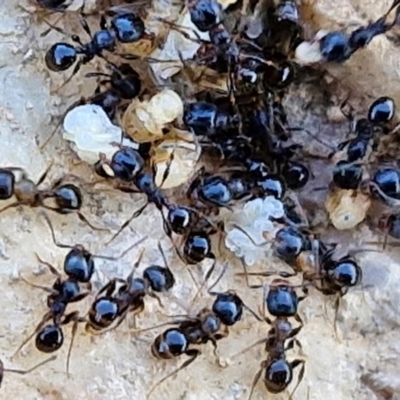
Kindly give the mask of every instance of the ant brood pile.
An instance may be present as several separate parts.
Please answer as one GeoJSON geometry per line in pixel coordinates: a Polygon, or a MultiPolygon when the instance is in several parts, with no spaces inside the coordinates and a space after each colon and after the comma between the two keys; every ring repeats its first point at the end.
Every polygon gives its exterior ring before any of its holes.
{"type": "MultiPolygon", "coordinates": [[[[168,326],[154,337],[150,350],[155,358],[165,360],[185,356],[190,357],[153,386],[148,396],[162,383],[196,360],[207,343],[211,341],[216,355],[220,339],[228,341],[229,330],[242,319],[243,310],[249,311],[258,321],[269,325],[265,336],[256,343],[265,345],[265,356],[258,370],[255,363],[249,400],[261,379],[268,393],[277,394],[292,386],[292,396],[306,373],[306,361],[289,353],[295,347],[302,348],[297,336],[304,324],[299,303],[316,290],[335,299],[335,322],[341,297],[362,280],[362,269],[355,257],[357,251],[330,242],[324,232],[352,229],[366,221],[391,238],[400,239],[400,170],[397,162],[382,151],[382,144],[397,131],[395,102],[386,95],[373,101],[363,118],[357,118],[348,98],[339,108],[352,125],[347,137],[336,146],[303,127],[290,126],[291,117],[284,105],[287,95],[306,73],[314,74],[328,63],[343,64],[378,36],[388,34],[400,24],[400,0],[395,0],[384,15],[367,25],[345,31],[315,32],[312,41],[305,31],[300,7],[294,0],[265,1],[262,7],[251,2],[227,6],[215,0],[188,0],[178,19],[155,18],[160,31],[149,30],[151,19],[138,4],[125,4],[102,7],[89,16],[99,22],[95,32],[89,26],[85,5],[70,13],[78,18],[86,38],[68,32],[48,19],[53,13],[66,14],[74,1],[37,0],[36,8],[49,13],[43,21],[47,29],[62,35],[44,54],[45,65],[52,74],[72,70],[58,92],[86,65],[98,58],[104,68],[87,73],[83,78],[97,78],[97,88],[92,95],[78,99],[66,109],[59,123],[50,136],[42,138],[40,149],[45,150],[62,125],[64,139],[68,140],[81,160],[90,164],[96,177],[95,183],[67,173],[48,189],[42,187],[50,168],[34,183],[23,168],[4,165],[0,167],[0,200],[16,199],[2,208],[0,212],[21,205],[40,208],[56,246],[69,249],[62,274],[52,264],[37,257],[56,278],[51,288],[26,282],[47,292],[47,311],[30,336],[21,344],[16,353],[34,337],[37,350],[47,353],[58,351],[64,343],[64,328],[71,324],[72,336],[66,361],[68,374],[73,343],[81,326],[91,335],[101,335],[118,328],[128,317],[142,313],[151,296],[163,308],[163,296],[174,289],[175,278],[162,246],[157,244],[164,264],[146,267],[140,275],[137,270],[143,262],[144,247],[128,276],[111,278],[95,293],[91,281],[95,270],[94,259],[100,258],[115,262],[145,240],[144,236],[117,257],[90,254],[83,245],[63,245],[58,242],[47,210],[62,214],[74,213],[92,229],[109,231],[109,227],[95,228],[81,211],[85,192],[75,184],[64,182],[73,179],[95,188],[98,180],[113,190],[131,194],[144,202],[109,236],[104,232],[106,243],[114,241],[149,208],[159,217],[159,223],[178,257],[186,266],[196,293],[190,304],[190,312],[154,327],[136,330],[134,335],[168,326]],[[232,290],[217,292],[212,290],[232,265],[223,261],[228,251],[241,262],[242,290],[263,289],[262,315],[254,311],[232,290]],[[327,193],[319,205],[326,218],[323,229],[311,221],[317,210],[309,210],[302,202],[304,191],[323,191],[327,193]],[[214,271],[222,263],[223,271],[207,292],[215,299],[209,306],[191,313],[195,301],[214,271]],[[316,158],[332,176],[328,187],[312,188],[312,182],[322,172],[312,169],[316,158]],[[207,260],[211,265],[200,285],[194,266],[207,260]],[[377,203],[386,208],[376,224],[370,217],[370,208],[377,203]],[[74,303],[90,298],[87,315],[74,309],[74,303]],[[322,146],[327,154],[310,154],[310,142],[322,146]],[[271,279],[269,283],[252,284],[253,276],[271,279]],[[270,260],[280,261],[276,270],[266,268],[270,260]],[[147,53],[137,44],[147,41],[147,53]],[[302,279],[300,284],[291,283],[292,276],[302,279]],[[291,384],[298,370],[297,385],[291,384]],[[253,265],[265,268],[254,272],[253,265]],[[159,32],[169,32],[166,38],[159,32]]],[[[23,374],[31,371],[4,369],[0,362],[0,382],[4,371],[23,374]]],[[[232,359],[250,349],[253,345],[238,352],[232,359]]]]}

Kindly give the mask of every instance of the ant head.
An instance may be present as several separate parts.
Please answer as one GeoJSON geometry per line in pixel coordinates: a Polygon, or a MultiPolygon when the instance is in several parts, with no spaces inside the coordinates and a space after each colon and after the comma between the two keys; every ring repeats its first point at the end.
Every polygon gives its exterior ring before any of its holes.
{"type": "Polygon", "coordinates": [[[67,211],[78,210],[81,208],[83,199],[82,198],[82,194],[80,189],[76,186],[72,184],[65,184],[56,188],[54,195],[57,206],[61,209],[67,211]]]}
{"type": "Polygon", "coordinates": [[[303,188],[307,183],[309,179],[310,175],[309,169],[304,165],[297,162],[291,161],[286,163],[283,167],[282,172],[283,177],[288,187],[292,190],[297,190],[303,188]]]}
{"type": "Polygon", "coordinates": [[[344,258],[335,263],[334,267],[326,271],[329,279],[335,285],[340,288],[346,288],[354,286],[360,281],[361,277],[361,270],[357,263],[353,259],[349,257],[344,257],[344,258]]]}
{"type": "Polygon", "coordinates": [[[371,186],[371,190],[378,195],[378,197],[386,202],[390,203],[391,199],[398,200],[400,199],[400,175],[399,171],[395,168],[387,167],[378,170],[374,175],[372,179],[371,186]]]}
{"type": "Polygon", "coordinates": [[[139,17],[132,13],[124,13],[126,14],[121,14],[114,17],[111,22],[111,27],[115,33],[118,40],[123,43],[130,43],[135,42],[139,40],[144,36],[145,32],[145,26],[143,20],[139,17]]]}
{"type": "Polygon", "coordinates": [[[74,46],[67,43],[56,43],[46,52],[45,59],[46,66],[52,71],[58,72],[59,71],[64,71],[68,69],[76,62],[77,58],[77,52],[74,46]]]}
{"type": "Polygon", "coordinates": [[[111,78],[111,84],[114,89],[120,94],[123,99],[132,99],[138,96],[141,90],[141,82],[139,74],[132,68],[127,64],[122,64],[122,66],[118,68],[118,70],[114,71],[111,78]]]}
{"type": "Polygon", "coordinates": [[[339,188],[349,190],[351,189],[356,190],[360,185],[362,181],[363,170],[361,165],[347,162],[348,161],[339,161],[335,166],[333,170],[333,181],[335,185],[339,188]]]}
{"type": "Polygon", "coordinates": [[[187,232],[188,229],[191,225],[193,216],[191,211],[184,207],[177,206],[179,207],[173,207],[168,210],[167,219],[169,225],[172,231],[177,234],[182,235],[187,232]]]}
{"type": "Polygon", "coordinates": [[[93,303],[89,312],[89,326],[95,331],[99,331],[110,326],[114,322],[117,317],[119,313],[119,308],[117,303],[114,299],[105,297],[100,297],[93,303]]]}
{"type": "Polygon", "coordinates": [[[189,344],[185,334],[177,328],[171,328],[156,337],[152,346],[152,352],[155,357],[163,359],[169,359],[180,355],[186,352],[188,348],[189,344]]]}
{"type": "Polygon", "coordinates": [[[228,292],[224,293],[218,293],[212,307],[212,310],[218,317],[224,325],[231,326],[233,325],[241,319],[243,312],[243,303],[239,296],[238,296],[233,292],[228,292]]]}
{"type": "Polygon", "coordinates": [[[159,266],[154,265],[149,267],[144,270],[143,275],[144,280],[148,282],[152,290],[156,292],[162,292],[167,291],[171,289],[175,283],[175,279],[171,271],[167,268],[159,266]]]}
{"type": "Polygon", "coordinates": [[[4,200],[9,199],[13,196],[14,192],[15,179],[15,175],[11,171],[4,169],[0,169],[0,200],[4,200]]]}
{"type": "Polygon", "coordinates": [[[185,243],[184,250],[184,254],[188,261],[195,264],[202,261],[210,255],[211,251],[211,243],[210,239],[208,235],[204,233],[191,233],[187,238],[185,243]]]}
{"type": "Polygon", "coordinates": [[[329,33],[320,40],[320,50],[321,54],[325,61],[331,62],[335,62],[340,63],[345,61],[349,58],[351,54],[351,50],[349,46],[349,40],[347,35],[339,31],[329,33]]]}
{"type": "Polygon", "coordinates": [[[56,351],[62,346],[64,339],[63,333],[61,328],[57,325],[48,325],[41,329],[36,336],[35,343],[37,349],[42,352],[49,353],[56,351]]]}
{"type": "Polygon", "coordinates": [[[202,32],[206,32],[210,30],[221,22],[222,6],[215,0],[197,0],[190,5],[190,15],[192,23],[202,32]]]}
{"type": "Polygon", "coordinates": [[[79,282],[85,283],[90,281],[94,272],[95,265],[94,264],[94,260],[91,254],[82,247],[80,246],[75,246],[66,256],[64,262],[64,271],[68,277],[75,279],[79,282]]]}
{"type": "Polygon", "coordinates": [[[276,394],[281,392],[286,389],[292,380],[293,374],[293,370],[290,364],[284,359],[278,359],[272,361],[266,368],[264,382],[267,389],[270,393],[276,394]]]}
{"type": "Polygon", "coordinates": [[[274,284],[274,282],[271,283],[270,289],[265,299],[268,311],[272,316],[277,317],[289,317],[293,316],[297,314],[298,302],[298,297],[296,291],[291,287],[289,283],[285,281],[280,280],[274,284]]]}
{"type": "Polygon", "coordinates": [[[278,231],[275,238],[275,249],[279,257],[283,259],[288,261],[292,261],[303,251],[306,244],[306,239],[299,231],[292,227],[286,227],[278,231]]]}
{"type": "Polygon", "coordinates": [[[111,170],[113,171],[115,177],[125,181],[131,182],[136,175],[144,168],[145,163],[141,155],[137,151],[132,148],[128,147],[123,147],[115,153],[112,158],[110,165],[111,170]]]}
{"type": "Polygon", "coordinates": [[[380,125],[381,124],[385,124],[391,121],[395,113],[395,105],[394,100],[388,97],[380,97],[372,103],[369,109],[368,114],[368,119],[371,123],[380,125]]]}

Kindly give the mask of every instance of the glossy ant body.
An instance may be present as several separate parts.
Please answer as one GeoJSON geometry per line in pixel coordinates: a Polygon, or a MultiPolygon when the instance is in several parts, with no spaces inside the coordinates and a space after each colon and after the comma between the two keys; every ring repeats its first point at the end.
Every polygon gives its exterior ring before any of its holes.
{"type": "MultiPolygon", "coordinates": [[[[114,51],[117,43],[132,43],[146,37],[144,21],[134,13],[122,13],[114,16],[108,25],[104,16],[101,17],[100,26],[100,30],[93,35],[86,21],[81,19],[82,27],[92,40],[88,43],[84,44],[77,35],[72,35],[71,39],[79,45],[77,47],[67,43],[61,42],[55,44],[46,52],[45,61],[48,68],[52,71],[59,72],[67,70],[76,64],[72,73],[63,86],[77,73],[82,65],[87,63],[97,56],[103,57],[103,51],[114,51]]],[[[61,33],[65,34],[64,30],[48,24],[54,29],[61,33]]]]}
{"type": "Polygon", "coordinates": [[[94,272],[94,259],[98,258],[115,261],[118,260],[128,252],[146,239],[146,236],[132,245],[117,257],[111,257],[99,255],[93,255],[81,245],[72,246],[58,243],[55,237],[54,230],[49,219],[46,215],[45,217],[51,231],[53,241],[56,246],[62,248],[71,248],[71,250],[66,256],[64,262],[64,272],[68,278],[63,278],[56,268],[36,255],[39,262],[48,267],[51,273],[58,277],[51,288],[37,285],[25,280],[30,285],[48,292],[47,303],[49,310],[44,316],[33,332],[19,347],[14,354],[16,354],[29,342],[32,337],[36,335],[35,340],[35,345],[38,350],[42,352],[49,353],[59,350],[64,342],[63,326],[73,322],[72,332],[72,336],[67,358],[67,372],[69,375],[69,365],[72,348],[77,329],[78,323],[84,321],[79,315],[79,311],[75,311],[65,314],[69,304],[81,301],[91,293],[91,279],[94,272]],[[82,292],[82,283],[88,290],[82,292]],[[48,324],[51,319],[52,323],[48,324]]]}
{"type": "MultiPolygon", "coordinates": [[[[385,133],[385,126],[392,121],[395,113],[395,103],[390,97],[380,97],[371,104],[368,113],[368,118],[361,118],[356,122],[354,130],[356,134],[355,138],[339,143],[338,150],[343,151],[346,149],[346,160],[340,160],[336,165],[333,172],[333,182],[337,188],[352,190],[358,189],[362,181],[363,173],[363,169],[361,164],[377,146],[377,134],[385,133]]],[[[344,113],[345,116],[351,120],[354,119],[352,115],[344,113]]]]}
{"type": "MultiPolygon", "coordinates": [[[[260,340],[236,354],[235,357],[249,350],[257,345],[265,343],[265,349],[267,353],[267,358],[262,362],[259,370],[253,380],[249,396],[249,400],[251,399],[255,388],[264,372],[263,382],[268,392],[275,394],[280,393],[286,389],[293,379],[293,370],[299,366],[301,366],[298,377],[298,382],[291,395],[291,397],[304,377],[305,367],[305,361],[300,359],[296,359],[290,362],[286,359],[286,351],[292,348],[296,344],[301,350],[301,343],[294,337],[299,333],[303,326],[303,322],[298,314],[298,303],[305,297],[298,297],[294,287],[286,280],[278,279],[273,281],[271,285],[264,285],[263,307],[264,319],[271,327],[266,338],[260,340]],[[300,324],[297,328],[293,328],[292,324],[288,318],[294,317],[300,324]],[[265,316],[265,306],[275,319],[273,320],[265,316]],[[268,289],[267,295],[265,289],[268,289]]],[[[302,285],[303,292],[307,294],[306,287],[302,285]]]]}
{"type": "Polygon", "coordinates": [[[116,328],[124,321],[129,312],[136,315],[142,312],[145,306],[144,297],[149,295],[157,299],[161,306],[162,304],[155,292],[165,292],[170,290],[175,283],[175,279],[169,267],[164,253],[159,243],[158,247],[164,261],[164,267],[155,265],[149,267],[144,270],[142,278],[134,278],[134,272],[139,266],[143,253],[143,251],[138,260],[134,265],[133,270],[125,280],[115,278],[109,281],[98,293],[94,302],[91,306],[86,326],[86,330],[103,333],[116,328]],[[117,283],[122,283],[121,287],[117,290],[117,283]]]}
{"type": "Polygon", "coordinates": [[[108,230],[106,229],[94,227],[80,211],[82,206],[83,198],[81,191],[77,186],[69,183],[63,183],[64,178],[57,180],[49,190],[42,190],[39,187],[45,179],[51,167],[51,164],[41,176],[36,184],[29,177],[24,169],[16,167],[0,168],[0,200],[7,200],[15,196],[16,201],[6,206],[0,210],[0,213],[20,205],[26,205],[35,208],[40,207],[62,214],[76,213],[79,219],[95,230],[108,230]],[[49,198],[54,200],[55,206],[50,206],[44,203],[49,198]],[[21,178],[17,181],[16,174],[17,172],[21,174],[21,178]]]}
{"type": "Polygon", "coordinates": [[[366,26],[367,27],[361,27],[355,30],[349,35],[339,31],[330,32],[320,40],[320,51],[322,56],[325,61],[330,62],[342,63],[349,59],[355,52],[365,47],[377,36],[388,32],[396,23],[396,17],[392,23],[386,23],[387,18],[393,9],[399,6],[399,0],[394,0],[390,8],[382,17],[366,26]]]}
{"type": "MultiPolygon", "coordinates": [[[[251,312],[258,320],[260,319],[249,307],[245,305],[238,295],[233,291],[221,292],[213,292],[212,288],[219,282],[226,270],[226,265],[221,274],[208,290],[208,293],[216,297],[211,308],[204,308],[194,317],[189,316],[182,319],[174,319],[173,321],[159,325],[158,326],[137,331],[137,333],[152,330],[167,325],[175,325],[176,327],[168,329],[156,337],[153,342],[151,350],[154,357],[161,359],[172,359],[180,356],[184,354],[191,357],[178,368],[163,378],[154,385],[147,396],[148,396],[163,382],[191,364],[201,353],[200,349],[195,349],[190,346],[205,344],[210,341],[214,347],[214,353],[216,356],[217,342],[229,335],[228,327],[232,326],[241,320],[244,308],[251,312]]],[[[214,270],[215,266],[214,264],[207,273],[203,286],[209,278],[214,270]]],[[[201,289],[200,289],[193,300],[195,300],[201,289]]]]}

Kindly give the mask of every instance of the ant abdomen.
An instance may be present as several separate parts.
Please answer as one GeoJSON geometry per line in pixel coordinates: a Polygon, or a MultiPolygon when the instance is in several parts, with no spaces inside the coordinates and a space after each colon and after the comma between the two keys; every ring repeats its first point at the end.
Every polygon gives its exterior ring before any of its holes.
{"type": "Polygon", "coordinates": [[[15,178],[14,174],[10,171],[2,169],[0,169],[0,200],[5,200],[9,199],[14,195],[15,178]]]}
{"type": "Polygon", "coordinates": [[[144,270],[143,274],[143,278],[148,281],[150,286],[153,291],[158,292],[162,292],[167,291],[171,289],[175,283],[175,279],[172,273],[169,269],[159,266],[150,266],[144,270]]]}
{"type": "Polygon", "coordinates": [[[58,72],[67,70],[76,62],[77,58],[77,52],[75,48],[71,45],[67,43],[56,43],[46,52],[45,59],[46,66],[52,71],[58,72]]]}
{"type": "Polygon", "coordinates": [[[63,345],[64,338],[62,330],[59,326],[55,325],[47,325],[36,335],[35,344],[37,349],[42,352],[46,353],[50,353],[58,350],[63,345]]]}
{"type": "Polygon", "coordinates": [[[155,339],[151,349],[153,355],[157,358],[166,359],[170,359],[178,356],[186,352],[189,344],[186,338],[185,334],[178,329],[173,328],[166,331],[161,334],[155,339]]]}

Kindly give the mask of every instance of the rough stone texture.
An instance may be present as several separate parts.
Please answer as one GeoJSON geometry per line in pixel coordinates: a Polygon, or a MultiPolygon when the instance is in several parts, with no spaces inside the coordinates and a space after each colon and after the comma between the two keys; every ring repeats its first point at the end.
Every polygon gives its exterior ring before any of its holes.
{"type": "MultiPolygon", "coordinates": [[[[301,304],[300,311],[306,325],[299,336],[306,361],[306,376],[295,394],[294,399],[342,399],[375,400],[400,398],[400,335],[397,311],[400,307],[398,254],[393,253],[383,254],[364,253],[359,258],[364,274],[362,286],[350,291],[341,301],[336,335],[333,326],[334,311],[331,302],[315,291],[301,304]]],[[[37,19],[20,10],[14,1],[4,0],[0,6],[0,80],[1,84],[0,109],[1,166],[18,166],[26,168],[32,178],[37,179],[53,158],[55,163],[45,184],[49,185],[66,171],[72,171],[87,182],[93,178],[89,167],[76,165],[73,155],[57,136],[42,154],[38,149],[36,139],[43,141],[52,130],[51,115],[58,115],[83,93],[83,79],[76,79],[56,96],[51,96],[49,91],[59,85],[63,78],[47,72],[43,63],[43,55],[50,42],[66,39],[53,32],[45,38],[38,36],[47,26],[37,24],[37,19]]],[[[25,377],[6,373],[0,397],[4,399],[42,400],[145,399],[146,390],[155,382],[183,361],[155,361],[150,352],[151,341],[159,331],[152,331],[135,338],[129,332],[130,318],[117,330],[96,338],[84,333],[83,326],[79,327],[72,354],[70,380],[65,375],[65,364],[71,330],[64,329],[66,340],[55,362],[25,377]]],[[[3,292],[0,313],[0,355],[8,368],[27,368],[46,357],[36,350],[32,341],[11,361],[11,355],[24,339],[31,333],[45,311],[46,293],[26,284],[19,276],[41,285],[51,286],[55,278],[35,260],[35,252],[61,269],[65,250],[54,247],[48,230],[36,210],[20,207],[1,214],[0,257],[0,284],[3,292]]],[[[227,399],[245,399],[264,354],[262,346],[256,347],[242,356],[234,359],[224,369],[215,362],[211,346],[203,346],[202,355],[195,363],[159,388],[153,395],[153,399],[227,399]]],[[[343,91],[351,89],[353,106],[363,114],[371,99],[379,95],[393,96],[400,105],[398,48],[391,45],[385,37],[379,37],[365,50],[359,52],[345,65],[328,68],[329,73],[334,76],[330,100],[334,106],[343,91]]],[[[117,254],[140,236],[149,235],[142,267],[162,260],[155,247],[160,238],[165,249],[171,247],[163,232],[160,216],[150,207],[119,240],[108,248],[103,248],[110,235],[91,231],[74,216],[51,216],[59,239],[68,243],[94,243],[89,249],[95,253],[117,254]]],[[[315,28],[337,29],[352,22],[365,24],[369,19],[375,19],[388,8],[390,1],[354,0],[314,0],[304,2],[310,24],[315,28]]],[[[325,115],[326,108],[319,106],[321,97],[313,94],[310,83],[293,89],[288,104],[293,122],[301,122],[315,132],[322,131],[340,141],[347,125],[346,121],[328,125],[325,115]]],[[[113,191],[98,192],[85,198],[84,214],[96,223],[115,229],[145,200],[140,196],[131,196],[113,191]]],[[[223,361],[266,334],[268,327],[246,314],[244,320],[232,329],[229,338],[220,342],[219,353],[223,361]]],[[[165,314],[184,314],[195,291],[185,267],[170,250],[170,264],[177,277],[177,284],[165,300],[165,314]]],[[[261,304],[261,292],[247,290],[242,279],[233,275],[242,267],[233,261],[218,290],[235,289],[254,310],[261,304]]],[[[118,263],[98,262],[94,285],[98,289],[110,276],[127,277],[138,253],[136,249],[118,263]]],[[[140,327],[148,327],[165,320],[156,302],[151,298],[137,321],[140,327]]],[[[346,243],[357,245],[356,237],[369,238],[368,230],[363,228],[346,236],[346,243]]],[[[205,294],[193,307],[194,312],[213,301],[205,294]]],[[[253,399],[264,399],[267,395],[261,383],[257,386],[253,399]]],[[[199,281],[210,263],[205,263],[195,271],[199,281]]],[[[67,30],[80,29],[72,17],[71,23],[65,26],[67,30]]],[[[90,303],[89,297],[79,306],[84,314],[90,303]]],[[[279,261],[266,260],[267,268],[280,266],[279,261]]],[[[296,350],[290,353],[290,359],[299,356],[296,350]]],[[[95,70],[95,63],[81,72],[95,70]]],[[[84,91],[92,90],[86,79],[84,91]]],[[[287,393],[274,398],[287,399],[287,393]]],[[[324,182],[324,174],[318,180],[324,182]]]]}

